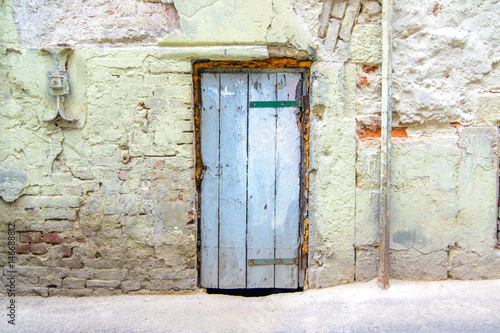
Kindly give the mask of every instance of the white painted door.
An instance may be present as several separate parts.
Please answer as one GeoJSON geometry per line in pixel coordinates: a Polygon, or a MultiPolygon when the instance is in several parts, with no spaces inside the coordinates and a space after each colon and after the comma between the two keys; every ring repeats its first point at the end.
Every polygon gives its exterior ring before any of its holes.
{"type": "Polygon", "coordinates": [[[299,125],[300,107],[248,107],[251,101],[294,101],[301,98],[301,73],[249,73],[235,74],[203,73],[201,78],[200,139],[203,168],[203,177],[201,183],[201,219],[200,230],[201,248],[200,283],[202,287],[225,289],[250,288],[298,288],[299,234],[299,213],[301,135],[299,125]]]}

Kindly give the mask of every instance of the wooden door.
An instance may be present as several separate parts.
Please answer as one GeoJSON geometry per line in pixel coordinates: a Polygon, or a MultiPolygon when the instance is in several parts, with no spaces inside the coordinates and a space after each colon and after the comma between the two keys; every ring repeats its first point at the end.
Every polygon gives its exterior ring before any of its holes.
{"type": "Polygon", "coordinates": [[[201,243],[200,286],[208,288],[230,289],[245,288],[297,288],[299,273],[299,205],[300,185],[301,135],[299,127],[300,107],[248,107],[251,101],[293,101],[301,99],[301,73],[241,73],[235,74],[203,73],[201,77],[200,139],[203,168],[200,202],[201,213],[200,234],[201,243]]]}

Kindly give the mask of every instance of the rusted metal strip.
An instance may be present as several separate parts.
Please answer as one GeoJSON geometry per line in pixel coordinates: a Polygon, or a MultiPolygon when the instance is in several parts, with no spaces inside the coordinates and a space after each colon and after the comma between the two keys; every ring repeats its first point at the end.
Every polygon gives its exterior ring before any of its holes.
{"type": "Polygon", "coordinates": [[[379,228],[380,237],[378,278],[379,282],[384,289],[388,287],[389,281],[390,223],[389,193],[390,185],[390,169],[391,157],[390,153],[391,143],[392,116],[391,99],[391,54],[391,29],[392,7],[392,0],[383,0],[382,7],[382,83],[381,138],[380,171],[380,199],[379,203],[380,207],[379,228]]]}
{"type": "Polygon", "coordinates": [[[249,107],[252,108],[270,108],[289,107],[302,107],[302,101],[250,101],[249,103],[249,107]]]}
{"type": "Polygon", "coordinates": [[[248,264],[249,266],[270,265],[297,265],[299,261],[298,262],[298,258],[280,258],[276,259],[250,259],[248,260],[248,264]]]}
{"type": "Polygon", "coordinates": [[[308,203],[309,189],[309,145],[310,127],[309,118],[310,110],[309,95],[304,93],[303,100],[303,111],[300,118],[300,126],[302,134],[302,155],[301,166],[300,207],[302,215],[302,219],[303,223],[300,224],[300,267],[299,265],[300,273],[301,285],[306,289],[308,288],[306,274],[307,274],[308,254],[308,246],[309,232],[308,215],[309,207],[308,203]]]}

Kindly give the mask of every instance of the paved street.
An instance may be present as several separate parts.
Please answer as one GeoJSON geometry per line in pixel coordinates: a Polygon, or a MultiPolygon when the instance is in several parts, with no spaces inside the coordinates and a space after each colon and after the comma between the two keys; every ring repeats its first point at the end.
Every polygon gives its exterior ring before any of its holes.
{"type": "Polygon", "coordinates": [[[16,297],[17,310],[15,327],[7,323],[6,311],[7,299],[2,300],[3,314],[0,331],[5,332],[500,332],[500,280],[487,281],[453,281],[421,282],[391,281],[391,287],[386,291],[379,289],[375,281],[340,286],[332,288],[295,293],[278,294],[262,297],[246,297],[208,294],[200,292],[193,295],[165,296],[126,296],[87,298],[62,298],[16,297]]]}

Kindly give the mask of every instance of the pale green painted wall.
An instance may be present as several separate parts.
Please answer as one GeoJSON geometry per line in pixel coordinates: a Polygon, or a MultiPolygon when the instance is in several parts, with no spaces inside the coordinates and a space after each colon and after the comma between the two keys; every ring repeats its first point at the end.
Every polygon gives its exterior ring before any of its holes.
{"type": "MultiPolygon", "coordinates": [[[[126,32],[118,14],[95,15],[105,35],[78,39],[78,33],[68,37],[75,45],[68,62],[72,94],[63,104],[68,114],[80,120],[76,126],[63,122],[43,122],[42,117],[56,105],[48,93],[46,72],[55,66],[50,55],[41,51],[42,41],[26,33],[27,26],[16,26],[13,16],[37,20],[43,11],[12,10],[12,1],[2,1],[0,13],[1,40],[0,73],[0,173],[9,174],[9,170],[21,170],[27,178],[20,198],[11,203],[0,200],[0,214],[4,223],[18,221],[19,251],[21,293],[45,295],[95,295],[129,293],[164,293],[196,289],[196,190],[194,182],[194,163],[192,61],[199,59],[224,60],[266,59],[271,55],[298,55],[313,60],[310,81],[311,112],[310,217],[308,287],[317,288],[373,278],[377,275],[378,217],[378,139],[363,139],[359,131],[375,130],[379,126],[380,92],[380,4],[376,1],[337,1],[330,15],[321,15],[325,4],[312,0],[238,1],[220,0],[174,1],[179,21],[164,29],[154,29],[128,4],[118,8],[137,28],[146,23],[144,35],[140,29],[126,32]],[[320,27],[326,28],[326,37],[317,37],[320,27]]],[[[409,279],[498,278],[497,222],[498,166],[497,137],[497,88],[488,86],[474,101],[474,124],[477,128],[430,122],[404,124],[409,138],[394,139],[391,206],[392,224],[391,261],[392,277],[409,279]]],[[[62,39],[62,28],[52,29],[47,22],[47,40],[62,39]]],[[[408,4],[396,1],[396,17],[403,17],[408,4]]],[[[396,46],[412,40],[398,30],[395,35],[396,46]]],[[[395,88],[403,87],[407,78],[399,73],[395,88]]],[[[403,118],[415,116],[409,111],[396,109],[403,118]]],[[[396,62],[396,75],[408,65],[396,62]]],[[[159,6],[171,7],[156,2],[150,10],[156,13],[159,6]]],[[[75,31],[85,28],[76,21],[71,24],[75,31]]],[[[429,109],[426,115],[431,120],[438,110],[429,109]]],[[[159,22],[174,18],[169,10],[159,22]]],[[[489,83],[498,67],[483,81],[489,83]]],[[[401,126],[396,113],[393,126],[401,126]]],[[[396,98],[412,98],[398,92],[396,98]]],[[[498,48],[498,40],[490,40],[493,46],[498,48]]],[[[6,257],[2,254],[0,264],[5,265],[6,257]]],[[[422,43],[430,42],[422,35],[422,43]]]]}

